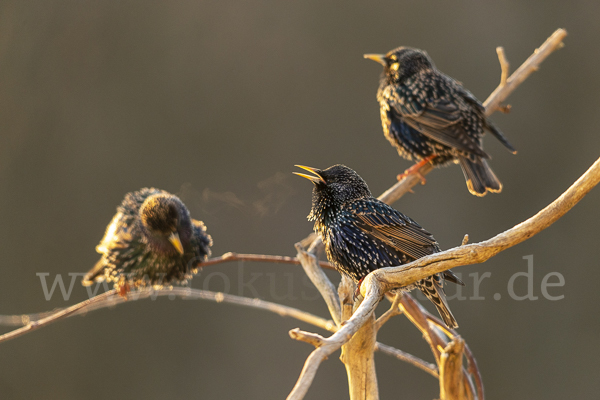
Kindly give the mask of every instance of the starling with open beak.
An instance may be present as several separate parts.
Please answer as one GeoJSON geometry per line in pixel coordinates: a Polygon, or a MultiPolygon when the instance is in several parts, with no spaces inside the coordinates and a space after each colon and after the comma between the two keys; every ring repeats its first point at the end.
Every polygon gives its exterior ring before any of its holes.
{"type": "MultiPolygon", "coordinates": [[[[347,275],[360,286],[361,281],[372,271],[381,268],[403,265],[414,260],[440,251],[438,244],[432,235],[413,220],[372,196],[367,184],[355,171],[343,165],[335,165],[324,170],[297,165],[313,174],[294,173],[313,181],[312,209],[308,217],[309,221],[314,221],[314,228],[325,245],[327,257],[339,272],[347,275]]],[[[448,307],[443,290],[443,281],[447,280],[464,285],[451,271],[446,271],[426,278],[400,290],[420,289],[436,307],[441,317],[449,328],[459,327],[448,307]]]]}

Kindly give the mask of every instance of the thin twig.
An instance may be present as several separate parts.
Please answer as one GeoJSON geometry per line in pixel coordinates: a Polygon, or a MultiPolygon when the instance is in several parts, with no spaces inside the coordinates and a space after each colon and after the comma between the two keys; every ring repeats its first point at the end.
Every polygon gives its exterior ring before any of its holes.
{"type": "Polygon", "coordinates": [[[502,46],[496,48],[496,50],[501,68],[501,77],[500,86],[504,87],[505,86],[510,73],[510,65],[506,57],[504,49],[502,46]]]}
{"type": "MultiPolygon", "coordinates": [[[[440,353],[438,349],[446,345],[446,341],[435,332],[427,320],[427,314],[424,308],[409,294],[404,294],[400,302],[400,306],[404,314],[415,327],[420,330],[425,340],[428,344],[437,363],[439,364],[440,353]]],[[[391,294],[386,294],[390,300],[391,294]]]]}
{"type": "Polygon", "coordinates": [[[517,87],[533,72],[538,70],[541,63],[553,52],[563,46],[562,42],[568,33],[563,29],[558,29],[516,70],[506,81],[504,85],[501,83],[488,98],[483,104],[486,109],[486,115],[490,115],[501,108],[501,105],[512,92],[517,87]]]}
{"type": "Polygon", "coordinates": [[[302,331],[298,328],[296,328],[289,331],[289,335],[292,339],[305,342],[312,345],[317,348],[321,346],[324,342],[323,336],[313,333],[302,331]]]}
{"type": "Polygon", "coordinates": [[[465,234],[462,241],[461,246],[465,246],[464,245],[468,244],[469,240],[469,235],[467,234],[465,234]]]}
{"type": "MultiPolygon", "coordinates": [[[[244,254],[229,252],[217,257],[211,258],[200,264],[197,268],[202,268],[226,262],[239,261],[264,262],[290,264],[300,265],[301,263],[299,259],[295,257],[271,255],[253,254],[244,254]]],[[[329,263],[325,261],[320,261],[318,266],[328,269],[334,269],[334,267],[329,263]]]]}
{"type": "MultiPolygon", "coordinates": [[[[496,51],[498,55],[499,61],[501,68],[501,76],[500,87],[505,87],[510,71],[510,66],[505,54],[503,47],[497,47],[496,51]]],[[[499,111],[503,113],[507,113],[511,111],[511,107],[508,103],[507,105],[499,105],[499,111]]]]}
{"type": "Polygon", "coordinates": [[[32,321],[25,326],[9,332],[0,336],[0,342],[6,341],[20,336],[56,321],[76,313],[81,309],[92,306],[97,303],[101,302],[110,297],[116,294],[116,290],[113,289],[100,295],[84,301],[75,305],[59,311],[51,315],[36,321],[32,321]]]}
{"type": "Polygon", "coordinates": [[[437,368],[435,364],[426,362],[410,354],[378,342],[376,345],[376,350],[382,351],[385,350],[386,354],[392,355],[400,360],[404,361],[411,364],[416,367],[426,372],[436,378],[439,377],[437,368]]]}
{"type": "Polygon", "coordinates": [[[33,321],[37,321],[46,317],[50,316],[63,309],[54,309],[56,310],[46,312],[29,314],[9,315],[0,315],[0,326],[17,326],[19,327],[27,325],[33,321]]]}
{"type": "MultiPolygon", "coordinates": [[[[175,287],[168,289],[152,289],[133,291],[129,293],[127,300],[115,294],[114,289],[67,308],[53,312],[50,316],[39,320],[32,320],[36,314],[17,316],[3,316],[9,318],[30,319],[30,323],[24,327],[0,336],[0,342],[19,336],[16,333],[31,325],[35,326],[36,329],[62,318],[77,315],[86,314],[92,311],[117,305],[122,303],[151,298],[168,296],[169,298],[180,297],[186,299],[195,299],[210,300],[219,303],[223,302],[236,305],[260,309],[272,312],[284,317],[290,317],[310,324],[331,332],[336,330],[334,322],[294,308],[255,298],[250,298],[217,292],[181,287],[175,287]]],[[[28,331],[33,330],[29,327],[28,331]]]]}
{"type": "Polygon", "coordinates": [[[398,291],[398,292],[394,297],[392,304],[388,310],[378,318],[375,324],[375,328],[377,331],[380,330],[383,325],[391,318],[402,313],[401,309],[399,308],[399,304],[402,296],[402,292],[398,291]]]}

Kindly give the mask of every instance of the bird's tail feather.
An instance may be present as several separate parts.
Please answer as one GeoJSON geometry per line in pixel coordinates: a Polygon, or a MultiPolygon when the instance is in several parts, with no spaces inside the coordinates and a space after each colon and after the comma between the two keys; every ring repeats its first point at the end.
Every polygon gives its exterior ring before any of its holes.
{"type": "Polygon", "coordinates": [[[499,129],[494,126],[489,120],[487,128],[511,153],[516,154],[517,152],[516,150],[508,140],[499,129]]]}
{"type": "Polygon", "coordinates": [[[83,277],[82,282],[82,286],[90,286],[96,281],[102,280],[103,272],[105,265],[103,258],[101,258],[91,270],[83,277]]]}
{"type": "Polygon", "coordinates": [[[452,270],[447,270],[442,273],[444,279],[453,283],[457,284],[461,286],[465,286],[465,283],[452,272],[452,270]]]}
{"type": "Polygon", "coordinates": [[[487,161],[481,158],[477,157],[473,160],[465,157],[459,157],[459,161],[466,180],[467,186],[470,193],[477,196],[484,196],[487,192],[498,193],[502,191],[502,185],[487,163],[487,161]]]}
{"type": "Polygon", "coordinates": [[[450,310],[444,294],[443,288],[441,285],[441,280],[439,276],[432,276],[416,283],[418,287],[435,306],[442,319],[449,329],[459,328],[457,322],[450,310]]]}

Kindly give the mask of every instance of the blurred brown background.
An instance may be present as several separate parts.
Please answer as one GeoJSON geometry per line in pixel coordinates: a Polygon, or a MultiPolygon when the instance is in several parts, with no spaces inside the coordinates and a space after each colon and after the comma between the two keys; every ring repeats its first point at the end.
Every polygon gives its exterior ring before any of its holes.
{"type": "MultiPolygon", "coordinates": [[[[600,2],[528,1],[489,2],[463,1],[300,1],[30,1],[2,1],[0,5],[0,314],[41,312],[73,304],[88,297],[78,279],[68,301],[57,290],[47,302],[37,273],[62,274],[68,289],[69,272],[86,272],[99,257],[94,250],[124,193],[151,185],[180,194],[194,217],[205,221],[214,239],[214,255],[228,251],[294,255],[293,243],[309,234],[310,183],[290,174],[298,163],[322,168],[342,162],[360,172],[376,195],[394,183],[394,177],[409,166],[383,138],[375,95],[381,66],[361,58],[366,52],[384,52],[403,44],[426,49],[441,70],[461,81],[483,101],[501,79],[495,48],[502,44],[514,69],[559,26],[569,30],[565,48],[554,54],[509,99],[513,112],[492,117],[520,152],[514,157],[489,135],[484,146],[494,156],[491,165],[505,186],[502,194],[477,198],[469,194],[458,166],[434,171],[423,186],[394,205],[433,232],[444,249],[458,245],[466,232],[474,242],[486,239],[531,216],[567,188],[600,154],[599,120],[600,2]]],[[[291,390],[311,346],[288,339],[287,330],[304,324],[264,312],[222,304],[164,299],[131,303],[63,321],[0,346],[0,396],[4,399],[81,399],[132,398],[282,399],[291,390]]],[[[545,232],[481,265],[458,268],[467,284],[463,295],[474,297],[472,273],[492,272],[480,285],[481,300],[450,301],[462,334],[477,357],[489,399],[594,399],[600,391],[599,300],[598,235],[600,189],[595,189],[576,208],[545,232]],[[534,254],[534,293],[539,300],[511,300],[506,287],[511,276],[528,268],[523,256],[534,254]],[[539,288],[548,272],[561,272],[566,286],[548,289],[551,295],[565,295],[561,301],[545,300],[539,288]]],[[[297,267],[234,263],[207,269],[194,279],[193,286],[259,297],[327,316],[325,307],[297,267]]],[[[428,374],[383,355],[376,355],[382,398],[436,398],[439,386],[428,374]]],[[[308,398],[347,399],[345,372],[336,355],[322,365],[308,398]]],[[[400,316],[383,329],[379,340],[431,360],[428,348],[416,330],[400,316]]],[[[527,291],[526,278],[517,278],[515,289],[520,296],[527,291]]]]}

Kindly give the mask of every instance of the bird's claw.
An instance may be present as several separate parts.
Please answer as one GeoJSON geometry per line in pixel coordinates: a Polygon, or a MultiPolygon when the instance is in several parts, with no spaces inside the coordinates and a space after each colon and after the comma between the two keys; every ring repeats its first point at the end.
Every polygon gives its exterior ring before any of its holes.
{"type": "Polygon", "coordinates": [[[417,175],[420,179],[422,185],[426,184],[426,180],[424,176],[420,171],[421,168],[432,161],[437,155],[434,155],[427,157],[415,164],[409,168],[402,174],[397,175],[397,180],[399,181],[411,175],[417,175]]]}
{"type": "Polygon", "coordinates": [[[117,294],[125,300],[127,300],[127,295],[130,291],[131,290],[130,285],[126,282],[124,282],[117,287],[117,294]]]}
{"type": "Polygon", "coordinates": [[[359,296],[361,296],[361,294],[360,290],[363,279],[364,281],[364,276],[363,278],[361,278],[357,284],[356,290],[354,292],[353,297],[353,301],[356,301],[359,296]]]}

